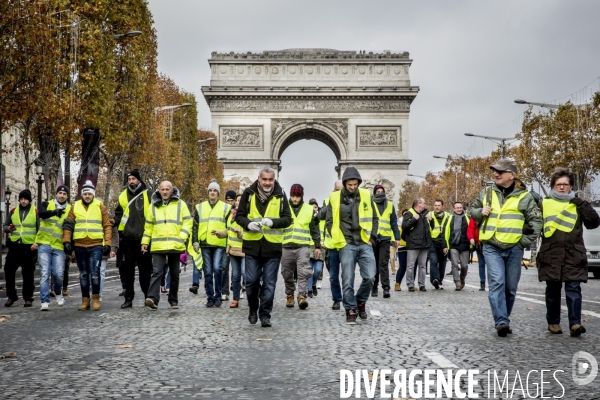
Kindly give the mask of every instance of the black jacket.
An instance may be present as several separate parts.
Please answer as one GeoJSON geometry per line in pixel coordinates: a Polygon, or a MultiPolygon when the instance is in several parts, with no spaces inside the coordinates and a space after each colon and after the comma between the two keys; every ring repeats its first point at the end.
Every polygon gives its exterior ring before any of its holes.
{"type": "MultiPolygon", "coordinates": [[[[256,257],[275,258],[280,258],[282,253],[282,244],[270,243],[264,237],[258,241],[243,241],[242,250],[244,254],[256,257]]],[[[281,201],[280,218],[273,218],[273,228],[278,229],[283,229],[289,227],[292,223],[292,217],[287,197],[278,182],[275,181],[273,191],[271,196],[280,197],[281,201]]],[[[250,210],[250,199],[252,195],[257,193],[258,181],[255,181],[251,186],[245,189],[240,200],[235,220],[244,230],[248,230],[248,226],[251,221],[247,216],[250,210]]],[[[262,204],[257,198],[256,206],[260,214],[264,215],[268,203],[262,204]]]]}
{"type": "MultiPolygon", "coordinates": [[[[148,188],[146,186],[142,181],[140,187],[133,193],[129,188],[125,188],[128,202],[130,202],[135,196],[139,196],[131,204],[129,207],[129,218],[123,231],[119,233],[120,237],[135,240],[141,240],[144,231],[145,219],[144,211],[146,204],[144,204],[144,195],[140,194],[148,188]]],[[[119,203],[115,211],[115,222],[114,227],[117,229],[125,212],[119,203]]],[[[148,193],[148,206],[150,203],[152,194],[148,193]]]]}
{"type": "Polygon", "coordinates": [[[418,215],[420,215],[419,219],[415,219],[411,213],[412,212],[406,212],[403,217],[402,226],[403,233],[405,237],[406,245],[406,250],[413,250],[429,248],[432,244],[428,220],[426,219],[427,211],[425,210],[418,215]]]}

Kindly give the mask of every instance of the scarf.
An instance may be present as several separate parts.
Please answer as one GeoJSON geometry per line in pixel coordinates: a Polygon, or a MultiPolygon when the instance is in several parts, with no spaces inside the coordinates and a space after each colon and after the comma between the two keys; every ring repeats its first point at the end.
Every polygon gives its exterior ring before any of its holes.
{"type": "Polygon", "coordinates": [[[141,182],[134,188],[133,188],[130,186],[129,185],[127,186],[129,191],[133,194],[135,194],[137,190],[141,187],[142,183],[141,182]]]}
{"type": "Polygon", "coordinates": [[[273,192],[274,188],[274,185],[269,192],[263,190],[260,184],[257,184],[257,194],[260,202],[263,204],[267,203],[273,192]]]}
{"type": "Polygon", "coordinates": [[[564,202],[568,202],[574,198],[575,196],[575,192],[571,191],[567,194],[563,194],[558,192],[553,189],[552,189],[549,195],[549,197],[555,200],[564,202]]]}
{"type": "Polygon", "coordinates": [[[380,194],[375,194],[373,197],[373,201],[378,204],[382,204],[386,199],[386,194],[384,193],[378,193],[380,194]]]}
{"type": "Polygon", "coordinates": [[[68,203],[68,201],[66,201],[63,203],[62,204],[55,199],[54,200],[56,210],[58,210],[65,209],[68,203]]]}

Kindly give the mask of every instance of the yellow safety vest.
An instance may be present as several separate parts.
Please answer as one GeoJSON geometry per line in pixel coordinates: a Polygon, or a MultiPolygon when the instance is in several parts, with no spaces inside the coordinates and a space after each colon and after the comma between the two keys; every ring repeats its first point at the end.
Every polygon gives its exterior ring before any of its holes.
{"type": "Polygon", "coordinates": [[[574,229],[578,216],[577,207],[574,203],[559,201],[549,198],[545,198],[542,203],[543,225],[543,233],[544,237],[548,238],[552,236],[556,230],[568,233],[574,229]]]}
{"type": "Polygon", "coordinates": [[[196,205],[196,212],[199,218],[198,231],[198,241],[204,241],[210,245],[221,247],[225,247],[227,243],[227,238],[219,238],[215,235],[210,234],[213,230],[222,231],[227,230],[226,220],[227,214],[230,210],[230,206],[222,201],[218,200],[212,208],[208,201],[196,205]]]}
{"type": "MultiPolygon", "coordinates": [[[[264,218],[280,218],[281,198],[273,196],[269,199],[264,216],[260,214],[256,206],[256,194],[252,194],[250,200],[250,211],[247,217],[254,222],[259,222],[264,218]]],[[[260,240],[264,237],[268,242],[281,244],[283,241],[284,233],[284,229],[274,229],[263,225],[261,232],[255,232],[244,230],[243,235],[243,241],[256,241],[260,240]]]]}
{"type": "MultiPolygon", "coordinates": [[[[450,227],[452,219],[452,215],[448,217],[448,222],[446,225],[444,234],[444,238],[448,249],[450,249],[451,248],[449,240],[450,240],[451,231],[451,227],[450,227]]],[[[468,216],[464,213],[459,217],[464,218],[466,218],[467,226],[468,226],[470,220],[468,216]]]]}
{"type": "MultiPolygon", "coordinates": [[[[129,218],[130,212],[130,207],[132,203],[136,200],[139,194],[130,201],[128,201],[128,189],[125,189],[119,196],[119,203],[123,211],[123,215],[121,219],[120,223],[118,227],[118,231],[123,231],[129,218]]],[[[150,205],[147,190],[143,190],[142,194],[144,201],[144,215],[145,215],[150,205]]]]}
{"type": "MultiPolygon", "coordinates": [[[[40,226],[34,243],[49,245],[52,248],[60,251],[64,250],[62,238],[63,238],[63,223],[70,211],[72,205],[67,204],[64,210],[63,217],[53,216],[47,219],[40,219],[40,226]]],[[[56,204],[52,199],[48,204],[47,210],[51,211],[56,209],[56,204]]]]}
{"type": "Polygon", "coordinates": [[[104,231],[102,223],[101,202],[94,198],[87,208],[84,207],[82,200],[79,200],[74,203],[74,215],[76,220],[72,238],[76,240],[87,238],[104,240],[104,231]]]}
{"type": "Polygon", "coordinates": [[[242,228],[233,220],[232,215],[230,215],[228,221],[228,236],[227,240],[230,247],[235,248],[241,249],[242,248],[243,240],[238,237],[237,232],[233,229],[236,228],[242,228]]]}
{"type": "Polygon", "coordinates": [[[293,223],[287,228],[285,228],[284,233],[283,244],[292,243],[302,245],[310,245],[312,242],[309,226],[313,216],[313,207],[304,202],[297,216],[296,216],[290,204],[290,211],[292,215],[293,223]]]}
{"type": "Polygon", "coordinates": [[[378,207],[374,204],[373,206],[377,214],[379,220],[378,225],[378,235],[386,237],[392,238],[393,234],[391,227],[391,216],[393,207],[392,203],[388,201],[387,205],[382,214],[379,213],[378,207]]]}
{"type": "Polygon", "coordinates": [[[202,251],[196,252],[192,244],[190,239],[188,244],[187,251],[188,253],[192,258],[194,266],[196,269],[201,270],[203,267],[203,260],[201,252],[202,251]]]}
{"type": "Polygon", "coordinates": [[[171,201],[166,205],[161,205],[158,207],[152,204],[146,218],[144,233],[142,239],[142,244],[151,244],[151,252],[164,252],[168,251],[183,252],[186,250],[186,243],[193,226],[193,222],[187,206],[183,201],[180,200],[171,201]]]}
{"type": "Polygon", "coordinates": [[[432,239],[435,239],[439,237],[442,233],[443,227],[444,225],[447,221],[449,217],[448,213],[444,211],[444,215],[442,219],[442,223],[440,224],[437,219],[433,210],[429,213],[434,223],[434,228],[431,228],[431,224],[430,227],[430,231],[432,239]]]}
{"type": "MultiPolygon", "coordinates": [[[[373,213],[371,196],[369,191],[365,189],[359,188],[359,201],[360,203],[358,208],[359,224],[361,228],[361,238],[364,243],[368,243],[371,235],[373,222],[372,217],[373,213]]],[[[340,226],[340,208],[342,191],[337,192],[332,192],[329,198],[332,210],[333,222],[331,229],[332,243],[332,247],[339,250],[346,246],[347,243],[340,226]]]]}
{"type": "Polygon", "coordinates": [[[31,244],[35,243],[36,235],[36,230],[37,214],[35,206],[31,205],[29,210],[24,220],[20,221],[20,212],[19,214],[20,207],[17,207],[12,214],[11,218],[11,222],[16,228],[16,230],[10,233],[10,239],[12,242],[16,242],[20,239],[23,244],[31,244]]]}
{"type": "Polygon", "coordinates": [[[518,209],[519,201],[526,196],[529,192],[523,192],[517,196],[511,196],[507,198],[501,208],[497,192],[492,190],[491,210],[487,220],[480,225],[480,230],[479,239],[482,241],[488,241],[495,237],[498,242],[505,244],[514,244],[518,243],[522,236],[522,231],[525,221],[524,215],[518,209]]]}

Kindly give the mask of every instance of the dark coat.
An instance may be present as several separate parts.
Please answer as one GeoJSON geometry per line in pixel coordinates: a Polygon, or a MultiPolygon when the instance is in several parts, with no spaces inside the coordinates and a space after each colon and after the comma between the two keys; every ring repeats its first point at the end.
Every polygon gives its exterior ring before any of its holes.
{"type": "Polygon", "coordinates": [[[429,248],[432,242],[430,231],[429,222],[426,217],[428,211],[424,210],[420,215],[420,217],[417,221],[410,212],[406,212],[403,217],[402,224],[402,229],[404,233],[406,244],[406,250],[413,250],[429,248]]]}
{"type": "Polygon", "coordinates": [[[600,226],[600,217],[596,212],[590,203],[577,198],[570,201],[577,205],[577,211],[578,217],[573,231],[568,233],[556,230],[552,236],[548,238],[542,237],[542,242],[537,257],[536,262],[538,270],[538,276],[540,281],[562,281],[560,282],[572,281],[587,282],[588,274],[586,250],[583,238],[583,225],[588,229],[594,229],[600,226]]]}

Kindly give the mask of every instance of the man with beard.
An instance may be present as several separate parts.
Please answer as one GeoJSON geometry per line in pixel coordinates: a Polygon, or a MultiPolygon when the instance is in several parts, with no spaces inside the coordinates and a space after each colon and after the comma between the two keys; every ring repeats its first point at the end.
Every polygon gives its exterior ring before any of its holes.
{"type": "Polygon", "coordinates": [[[144,231],[145,221],[145,214],[150,206],[148,191],[137,169],[132,169],[127,176],[128,185],[119,196],[119,203],[115,211],[115,224],[113,228],[118,227],[120,242],[119,248],[124,257],[120,270],[124,274],[125,288],[125,300],[120,308],[131,308],[134,297],[135,269],[137,263],[138,269],[140,286],[145,298],[147,297],[152,271],[152,262],[150,252],[141,252],[141,242],[144,231]]]}

